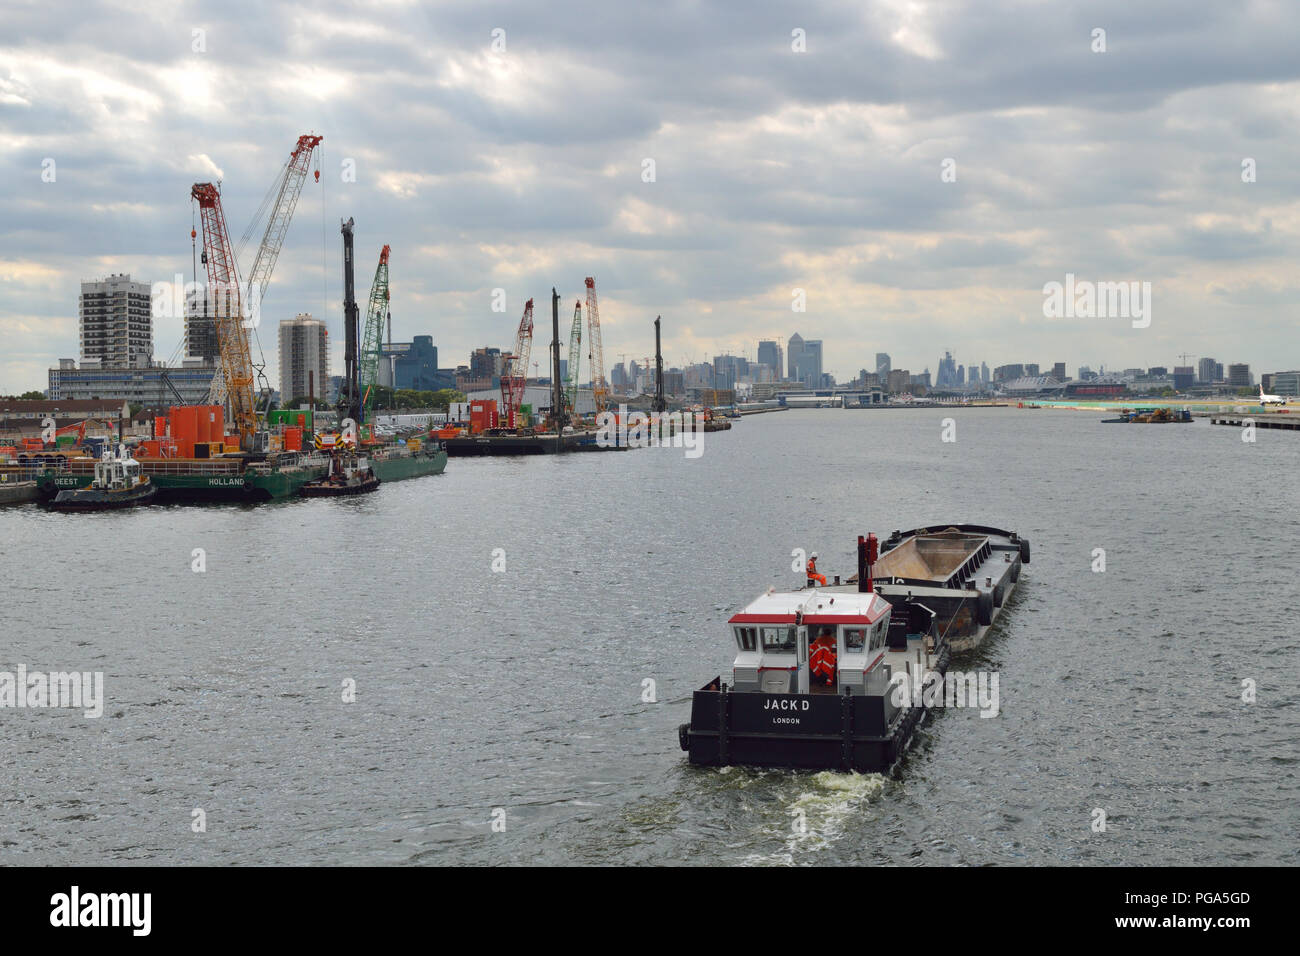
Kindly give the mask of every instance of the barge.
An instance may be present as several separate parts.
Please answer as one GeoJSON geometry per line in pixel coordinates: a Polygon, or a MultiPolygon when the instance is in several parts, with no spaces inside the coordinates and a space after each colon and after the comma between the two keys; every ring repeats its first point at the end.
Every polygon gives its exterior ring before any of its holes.
{"type": "MultiPolygon", "coordinates": [[[[322,456],[294,453],[273,453],[261,459],[234,455],[208,459],[154,458],[138,459],[142,473],[156,487],[159,502],[240,502],[276,500],[296,495],[303,484],[327,473],[329,461],[322,456]]],[[[61,467],[48,467],[35,474],[39,495],[46,500],[54,499],[61,491],[88,488],[94,479],[93,462],[89,459],[72,459],[61,467]]]]}
{"type": "Polygon", "coordinates": [[[414,438],[404,442],[397,442],[377,448],[366,448],[370,458],[370,466],[379,480],[384,483],[417,477],[440,474],[445,470],[449,455],[440,442],[426,438],[414,438]]]}
{"type": "Polygon", "coordinates": [[[0,474],[0,505],[24,503],[37,500],[40,494],[35,480],[7,480],[9,476],[0,474]]]}
{"type": "Polygon", "coordinates": [[[856,574],[847,582],[818,587],[811,577],[805,587],[785,593],[770,589],[728,620],[737,651],[730,685],[720,675],[693,693],[691,721],[679,727],[679,742],[692,764],[707,766],[740,765],[814,771],[888,772],[899,761],[939,696],[954,652],[979,643],[1000,613],[1029,559],[1029,542],[1015,533],[978,525],[954,525],[892,533],[882,552],[874,535],[858,538],[856,574]]]}

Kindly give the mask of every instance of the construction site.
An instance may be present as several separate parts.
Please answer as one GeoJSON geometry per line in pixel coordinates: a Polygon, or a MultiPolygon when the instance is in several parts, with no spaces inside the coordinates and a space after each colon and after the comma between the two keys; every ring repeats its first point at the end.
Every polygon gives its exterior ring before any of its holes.
{"type": "MultiPolygon", "coordinates": [[[[449,456],[520,455],[627,449],[626,444],[597,441],[598,422],[611,422],[625,436],[624,405],[616,405],[606,377],[596,280],[585,277],[585,299],[574,300],[567,346],[561,344],[560,293],[551,289],[550,342],[541,384],[529,385],[535,338],[534,299],[528,299],[515,331],[513,350],[504,355],[498,396],[478,396],[401,428],[376,427],[384,333],[392,345],[389,276],[391,246],[382,245],[362,316],[355,283],[354,218],[341,222],[343,285],[342,309],[344,372],[333,409],[320,409],[329,384],[309,374],[305,408],[272,408],[261,355],[254,361],[257,320],[309,172],[318,183],[320,134],[300,135],[237,246],[232,242],[219,183],[195,182],[188,193],[197,220],[190,232],[196,286],[201,285],[217,345],[217,369],[204,402],[187,402],[162,366],[159,372],[175,403],[134,416],[125,405],[79,419],[59,418],[62,410],[20,426],[0,420],[0,503],[50,502],[96,488],[97,465],[108,457],[128,461],[135,501],[265,501],[292,497],[338,473],[364,473],[368,491],[387,481],[441,473],[449,456]],[[245,269],[240,269],[240,252],[260,227],[262,236],[245,269]],[[580,390],[584,351],[591,390],[580,390]]],[[[644,411],[656,416],[666,414],[660,317],[654,319],[656,388],[644,411]]],[[[704,405],[689,408],[711,432],[732,427],[727,417],[704,405]]],[[[107,495],[104,502],[127,501],[107,495]]]]}

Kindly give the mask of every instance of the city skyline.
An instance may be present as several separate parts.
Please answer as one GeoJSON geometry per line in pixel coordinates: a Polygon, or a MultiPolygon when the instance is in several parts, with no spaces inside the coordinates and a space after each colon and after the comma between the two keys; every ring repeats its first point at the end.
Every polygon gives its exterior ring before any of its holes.
{"type": "MultiPolygon", "coordinates": [[[[111,4],[85,4],[72,24],[36,6],[9,10],[7,40],[0,40],[0,194],[9,213],[0,242],[0,393],[40,388],[60,358],[78,355],[76,288],[117,272],[150,282],[192,278],[190,184],[220,179],[233,233],[241,232],[301,132],[323,133],[320,183],[309,181],[265,301],[262,346],[273,369],[275,324],[306,311],[329,323],[333,366],[341,367],[339,218],[357,216],[358,287],[366,287],[380,246],[392,243],[393,337],[431,334],[450,362],[486,340],[507,344],[524,302],[555,285],[567,299],[580,296],[585,274],[598,280],[607,357],[652,353],[654,315],[664,315],[664,361],[674,365],[798,331],[827,344],[825,370],[846,381],[888,349],[897,367],[935,367],[940,341],[960,360],[1066,362],[1071,367],[1172,365],[1181,352],[1268,370],[1300,367],[1293,336],[1299,243],[1294,184],[1300,144],[1289,116],[1300,72],[1290,47],[1300,13],[1284,8],[1200,11],[1171,32],[1166,21],[1116,4],[1005,9],[990,33],[988,6],[938,10],[919,5],[755,7],[742,21],[707,5],[689,15],[624,9],[608,16],[592,44],[589,9],[501,12],[501,25],[472,10],[410,8],[387,20],[343,4],[320,3],[306,19],[274,10],[267,30],[245,30],[240,9],[211,5],[158,11],[147,20],[121,16],[111,4]],[[1070,275],[1098,282],[1149,281],[1154,314],[1147,328],[1120,318],[1047,318],[1043,288],[1070,275]],[[1104,23],[1110,46],[1096,52],[1092,30],[1104,23]],[[492,311],[494,289],[505,289],[505,312],[492,311]],[[266,83],[266,63],[290,64],[266,83]],[[806,33],[804,50],[792,48],[793,29],[806,33]]],[[[154,323],[155,358],[168,359],[182,339],[183,314],[154,323]]]]}

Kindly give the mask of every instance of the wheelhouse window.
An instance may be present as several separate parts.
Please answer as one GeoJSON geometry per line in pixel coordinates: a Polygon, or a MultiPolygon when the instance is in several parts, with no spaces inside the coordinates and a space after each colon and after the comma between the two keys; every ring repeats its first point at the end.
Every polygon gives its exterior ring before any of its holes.
{"type": "Polygon", "coordinates": [[[870,643],[870,647],[873,651],[880,648],[884,645],[887,627],[886,622],[882,620],[877,622],[871,629],[870,643]]]}
{"type": "Polygon", "coordinates": [[[762,647],[765,652],[774,653],[794,653],[796,649],[796,629],[792,626],[781,626],[777,627],[762,627],[762,647]]]}
{"type": "Polygon", "coordinates": [[[757,628],[751,627],[735,627],[737,641],[739,646],[742,651],[755,651],[757,644],[757,628]]]}
{"type": "Polygon", "coordinates": [[[844,644],[846,653],[864,653],[867,647],[868,633],[867,629],[863,628],[844,628],[844,644]]]}

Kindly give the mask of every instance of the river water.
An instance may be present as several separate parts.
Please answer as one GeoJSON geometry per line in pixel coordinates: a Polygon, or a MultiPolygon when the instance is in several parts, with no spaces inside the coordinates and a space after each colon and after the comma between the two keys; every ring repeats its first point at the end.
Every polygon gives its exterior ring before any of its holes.
{"type": "Polygon", "coordinates": [[[0,579],[4,585],[0,669],[103,671],[106,702],[99,720],[68,710],[1,709],[0,863],[319,864],[1240,864],[1295,863],[1300,856],[1300,656],[1295,624],[1298,435],[1261,430],[1250,444],[1232,427],[1100,425],[1100,411],[992,409],[798,410],[743,419],[728,433],[707,434],[700,458],[669,449],[517,459],[453,459],[444,475],[391,484],[362,499],[154,508],[119,514],[62,515],[27,506],[0,510],[0,579]],[[817,550],[824,573],[852,573],[855,536],[946,521],[984,522],[1030,537],[1033,560],[988,641],[953,667],[999,673],[1000,712],[941,711],[893,776],[691,768],[678,746],[676,726],[689,719],[691,692],[731,666],[725,618],[770,585],[795,586],[791,549],[817,550]]]}

